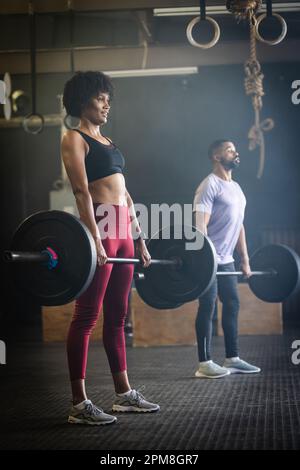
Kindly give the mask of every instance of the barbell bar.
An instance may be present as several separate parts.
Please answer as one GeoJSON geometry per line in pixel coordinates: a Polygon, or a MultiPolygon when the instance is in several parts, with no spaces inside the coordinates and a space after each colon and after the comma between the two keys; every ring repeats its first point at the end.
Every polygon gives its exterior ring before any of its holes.
{"type": "MultiPolygon", "coordinates": [[[[53,255],[48,247],[44,251],[40,252],[19,252],[6,250],[4,253],[4,260],[8,262],[28,262],[47,263],[45,264],[51,263],[53,259],[53,255]]],[[[106,263],[117,264],[131,264],[140,265],[142,261],[138,258],[114,258],[108,257],[106,263]]],[[[169,265],[180,265],[180,260],[153,259],[151,259],[150,264],[169,265]]]]}
{"type": "MultiPolygon", "coordinates": [[[[86,226],[77,218],[70,214],[59,211],[47,211],[34,214],[21,223],[14,235],[10,251],[4,251],[4,259],[12,264],[14,279],[19,287],[36,298],[43,305],[60,305],[74,300],[88,287],[94,275],[97,263],[97,257],[94,240],[86,226]]],[[[178,226],[173,226],[162,230],[148,242],[148,248],[153,258],[148,269],[142,268],[139,258],[108,258],[107,262],[116,264],[131,263],[139,266],[139,271],[135,273],[136,287],[143,300],[153,307],[163,309],[175,308],[186,302],[194,300],[204,294],[210,287],[216,276],[244,275],[242,271],[217,272],[217,263],[214,248],[209,238],[201,234],[203,241],[202,249],[186,250],[186,243],[191,241],[185,238],[185,226],[181,227],[183,236],[178,239],[178,226]],[[169,233],[169,239],[162,236],[166,229],[169,233]]],[[[255,252],[250,262],[253,269],[252,274],[248,281],[250,287],[258,297],[269,302],[281,302],[295,291],[299,284],[299,257],[291,248],[281,245],[269,245],[255,252]]]]}
{"type": "MultiPolygon", "coordinates": [[[[4,253],[4,260],[8,262],[30,262],[45,263],[47,264],[52,262],[53,257],[46,247],[46,250],[42,252],[17,252],[6,250],[4,253]]],[[[119,264],[130,264],[141,265],[141,260],[138,258],[112,258],[108,257],[106,263],[119,264]]],[[[158,264],[156,265],[169,265],[176,266],[180,267],[181,263],[179,259],[174,259],[170,260],[166,259],[151,259],[150,265],[158,264]]],[[[268,271],[251,271],[251,275],[258,276],[275,276],[278,274],[273,269],[268,271]]],[[[217,271],[216,276],[244,276],[244,273],[241,271],[227,271],[223,272],[217,271]]]]}

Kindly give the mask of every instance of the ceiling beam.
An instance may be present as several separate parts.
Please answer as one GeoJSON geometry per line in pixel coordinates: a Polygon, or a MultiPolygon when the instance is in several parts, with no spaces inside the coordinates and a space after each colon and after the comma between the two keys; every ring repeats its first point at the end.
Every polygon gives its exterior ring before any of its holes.
{"type": "MultiPolygon", "coordinates": [[[[243,64],[249,55],[249,41],[223,41],[210,49],[208,53],[188,45],[164,46],[149,46],[148,50],[146,68],[186,67],[208,65],[237,64],[243,64]]],[[[74,62],[75,70],[111,70],[137,69],[142,68],[144,57],[144,47],[137,47],[119,46],[117,47],[84,47],[74,48],[74,62]]],[[[257,52],[260,62],[299,62],[300,40],[286,40],[274,47],[259,43],[257,45],[257,52]]],[[[36,66],[37,73],[67,73],[71,71],[70,54],[70,49],[51,50],[37,51],[36,66]]],[[[15,51],[11,53],[5,52],[0,53],[0,75],[8,71],[12,74],[30,74],[30,56],[29,51],[15,51]]]]}
{"type": "MultiPolygon", "coordinates": [[[[73,11],[102,11],[125,10],[136,10],[160,8],[193,7],[199,6],[199,0],[69,0],[32,0],[35,12],[40,13],[48,13],[65,12],[69,10],[69,6],[71,3],[73,11]]],[[[13,14],[28,14],[28,8],[29,0],[1,0],[0,9],[0,14],[6,15],[13,14]]],[[[224,5],[224,0],[208,0],[206,5],[213,6],[217,6],[224,5]]],[[[286,3],[281,0],[273,0],[273,4],[280,3],[286,3]]],[[[293,0],[290,0],[289,3],[293,3],[293,0]]]]}

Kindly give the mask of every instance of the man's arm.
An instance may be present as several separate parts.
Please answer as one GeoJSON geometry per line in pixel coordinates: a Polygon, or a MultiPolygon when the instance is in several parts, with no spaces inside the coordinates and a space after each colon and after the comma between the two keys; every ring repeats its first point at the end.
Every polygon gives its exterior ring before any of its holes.
{"type": "Polygon", "coordinates": [[[196,209],[195,216],[195,224],[197,229],[205,235],[207,235],[207,228],[210,218],[211,215],[209,213],[201,211],[197,211],[196,209]]]}
{"type": "Polygon", "coordinates": [[[246,237],[244,225],[242,225],[242,226],[237,243],[236,248],[240,257],[241,263],[241,268],[243,272],[246,277],[250,277],[251,275],[251,270],[249,262],[249,258],[246,240],[246,237]]]}
{"type": "Polygon", "coordinates": [[[205,235],[207,235],[207,229],[210,219],[216,195],[217,195],[217,190],[216,186],[212,183],[211,179],[206,178],[198,187],[196,190],[193,203],[193,210],[195,215],[195,219],[194,219],[196,227],[199,231],[205,235]]]}

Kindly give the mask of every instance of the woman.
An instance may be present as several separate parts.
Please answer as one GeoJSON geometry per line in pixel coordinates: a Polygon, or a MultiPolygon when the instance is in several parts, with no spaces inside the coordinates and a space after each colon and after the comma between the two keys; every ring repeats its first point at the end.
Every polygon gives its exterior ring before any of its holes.
{"type": "Polygon", "coordinates": [[[100,72],[78,72],[65,85],[63,103],[69,115],[80,118],[79,128],[75,130],[68,130],[63,137],[61,147],[63,161],[74,193],[80,218],[89,229],[94,239],[97,253],[97,266],[95,275],[89,287],[76,302],[74,315],[70,326],[67,343],[68,361],[73,398],[73,402],[68,421],[72,423],[82,423],[95,425],[108,424],[116,421],[116,417],[105,413],[87,398],[85,387],[85,377],[89,339],[92,330],[97,320],[102,304],[104,313],[103,340],[114,383],[116,395],[112,411],[131,411],[142,412],[159,410],[159,405],[148,402],[138,391],[130,388],[127,373],[124,325],[133,273],[133,264],[106,264],[107,257],[134,257],[134,248],[130,222],[138,235],[137,244],[137,252],[144,266],[149,266],[150,258],[136,217],[132,200],[126,188],[123,173],[124,159],[120,151],[113,142],[101,133],[101,127],[107,123],[113,89],[110,78],[100,72]],[[103,230],[108,221],[108,231],[103,230]]]}

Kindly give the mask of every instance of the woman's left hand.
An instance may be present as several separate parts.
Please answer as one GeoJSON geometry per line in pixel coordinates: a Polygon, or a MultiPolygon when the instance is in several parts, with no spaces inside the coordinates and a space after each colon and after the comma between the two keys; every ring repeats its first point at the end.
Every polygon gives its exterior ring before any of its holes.
{"type": "Polygon", "coordinates": [[[148,267],[150,264],[151,260],[151,256],[147,249],[146,245],[144,240],[140,238],[139,240],[138,238],[136,245],[136,249],[137,255],[140,259],[144,268],[148,267]]]}

